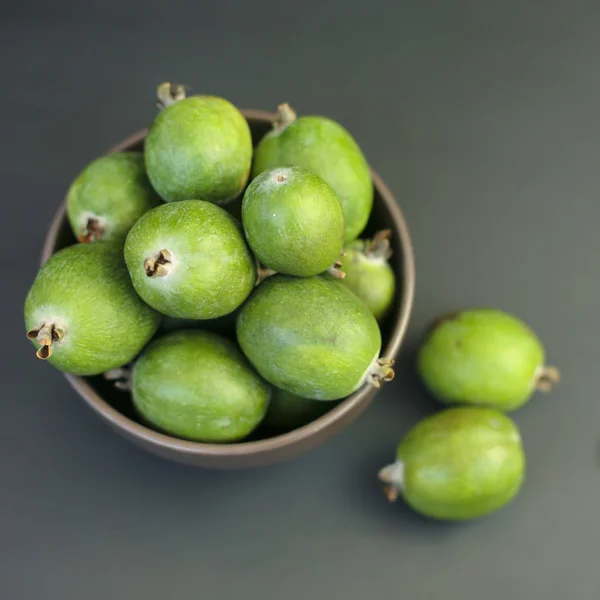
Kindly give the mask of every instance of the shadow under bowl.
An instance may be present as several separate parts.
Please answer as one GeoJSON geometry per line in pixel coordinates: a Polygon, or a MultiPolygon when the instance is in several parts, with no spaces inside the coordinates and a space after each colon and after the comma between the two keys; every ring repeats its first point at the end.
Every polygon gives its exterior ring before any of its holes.
{"type": "MultiPolygon", "coordinates": [[[[238,443],[228,444],[201,443],[182,440],[154,430],[143,423],[134,410],[129,394],[116,390],[101,377],[82,377],[64,373],[70,384],[86,403],[107,423],[120,434],[143,449],[171,460],[200,467],[216,469],[232,469],[254,467],[279,462],[314,448],[330,438],[355,419],[371,404],[378,390],[367,384],[343,400],[332,404],[331,410],[305,426],[283,434],[278,434],[260,427],[248,438],[238,443]]],[[[383,338],[382,356],[396,358],[406,331],[412,309],[415,283],[415,270],[412,244],[405,219],[391,192],[376,172],[371,170],[375,192],[374,204],[370,220],[361,237],[366,237],[381,229],[391,228],[393,254],[390,261],[397,278],[397,292],[393,306],[385,320],[380,324],[383,338]]],[[[66,217],[66,199],[55,214],[44,243],[41,260],[42,265],[58,250],[76,242],[66,217]]],[[[276,114],[259,110],[242,110],[249,123],[255,145],[272,126],[276,114]]],[[[148,130],[144,129],[128,137],[108,151],[108,153],[130,150],[141,150],[148,130]]]]}

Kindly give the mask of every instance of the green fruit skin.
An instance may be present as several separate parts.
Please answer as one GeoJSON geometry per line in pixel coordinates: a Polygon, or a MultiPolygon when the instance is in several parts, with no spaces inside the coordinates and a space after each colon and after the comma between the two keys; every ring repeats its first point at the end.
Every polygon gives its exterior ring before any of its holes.
{"type": "Polygon", "coordinates": [[[89,218],[97,218],[105,228],[101,237],[101,241],[114,241],[122,243],[133,224],[146,212],[160,203],[161,199],[151,186],[146,174],[143,154],[139,152],[121,152],[103,156],[89,163],[80,173],[72,183],[67,194],[67,216],[73,232],[78,239],[82,234],[89,218]]]}
{"type": "Polygon", "coordinates": [[[320,417],[333,408],[338,403],[334,402],[325,402],[311,399],[303,398],[289,392],[277,388],[273,388],[271,399],[267,413],[263,421],[264,425],[272,429],[282,432],[287,432],[304,426],[320,417]]]}
{"type": "Polygon", "coordinates": [[[168,202],[200,198],[218,204],[225,203],[235,198],[245,187],[250,172],[252,156],[252,140],[249,125],[240,111],[226,99],[212,96],[191,96],[164,108],[157,116],[150,129],[145,142],[145,159],[148,176],[153,186],[163,199],[168,202]]]}
{"type": "Polygon", "coordinates": [[[372,362],[378,358],[381,346],[381,335],[376,320],[361,301],[350,291],[335,280],[326,276],[299,278],[282,275],[273,275],[260,284],[241,308],[237,322],[237,339],[243,351],[260,374],[273,385],[302,397],[320,400],[333,400],[345,397],[361,386],[372,362]]]}
{"type": "Polygon", "coordinates": [[[125,242],[124,255],[135,289],[148,304],[167,316],[185,319],[212,319],[231,313],[242,304],[252,290],[256,281],[256,262],[243,236],[240,224],[221,207],[202,200],[190,200],[164,204],[144,214],[131,230],[125,242]],[[164,277],[147,277],[144,267],[145,258],[156,256],[163,249],[168,249],[174,257],[169,274],[164,277]]]}
{"type": "Polygon", "coordinates": [[[179,438],[195,441],[216,443],[238,441],[251,433],[262,420],[269,405],[270,388],[255,372],[233,343],[213,333],[194,330],[172,332],[152,341],[133,366],[132,389],[134,406],[143,419],[162,431],[179,438]]]}
{"type": "Polygon", "coordinates": [[[335,192],[324,180],[307,170],[297,167],[271,169],[263,172],[252,181],[245,192],[242,205],[242,220],[246,238],[255,255],[263,265],[280,273],[305,277],[323,273],[340,257],[343,247],[345,226],[343,209],[335,192]]]}
{"type": "Polygon", "coordinates": [[[537,370],[544,365],[544,350],[539,340],[527,325],[513,316],[495,309],[474,309],[460,312],[444,320],[431,331],[420,349],[418,359],[418,371],[426,387],[438,400],[450,404],[472,404],[488,406],[507,411],[515,410],[525,404],[533,393],[537,370]]]}
{"type": "MultiPolygon", "coordinates": [[[[100,242],[92,244],[78,244],[64,248],[53,255],[40,269],[26,297],[24,309],[26,331],[37,329],[47,323],[53,323],[65,332],[63,340],[53,344],[53,352],[48,362],[61,371],[83,376],[100,374],[111,369],[123,366],[133,360],[154,335],[160,324],[161,316],[142,301],[134,291],[119,246],[100,242]]],[[[40,346],[33,340],[35,347],[40,346]]]]}
{"type": "Polygon", "coordinates": [[[252,170],[253,178],[264,171],[276,167],[299,166],[311,171],[326,181],[336,192],[342,205],[345,217],[345,241],[351,241],[358,237],[366,225],[372,209],[374,194],[372,180],[368,164],[359,146],[347,130],[338,123],[328,118],[319,116],[303,116],[280,129],[274,129],[263,137],[255,151],[252,170]]]}
{"type": "Polygon", "coordinates": [[[489,407],[452,407],[422,420],[403,438],[397,449],[397,459],[404,464],[404,480],[401,492],[406,502],[419,513],[432,518],[448,520],[465,520],[477,518],[491,513],[504,506],[517,495],[523,483],[525,475],[525,458],[520,434],[514,422],[501,412],[489,407]]]}
{"type": "Polygon", "coordinates": [[[382,320],[388,313],[393,301],[396,290],[396,280],[393,270],[385,258],[381,257],[369,257],[364,254],[365,240],[356,240],[345,247],[346,254],[341,260],[341,269],[345,274],[345,278],[340,281],[359,297],[369,309],[377,320],[382,320]]]}

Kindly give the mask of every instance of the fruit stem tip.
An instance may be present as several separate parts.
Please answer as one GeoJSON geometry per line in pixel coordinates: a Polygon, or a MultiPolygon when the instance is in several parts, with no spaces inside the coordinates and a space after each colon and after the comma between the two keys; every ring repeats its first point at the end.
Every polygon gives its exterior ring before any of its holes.
{"type": "Polygon", "coordinates": [[[275,129],[281,129],[285,127],[297,119],[297,115],[293,108],[287,103],[283,103],[279,105],[278,104],[274,126],[275,129]]]}
{"type": "Polygon", "coordinates": [[[64,337],[64,332],[62,329],[58,328],[52,323],[47,323],[37,329],[33,329],[27,332],[27,338],[31,340],[36,340],[40,347],[36,352],[37,357],[42,360],[46,360],[51,357],[54,343],[61,342],[64,337]]]}
{"type": "Polygon", "coordinates": [[[157,103],[158,107],[162,109],[186,98],[185,86],[181,84],[166,82],[162,82],[157,88],[156,92],[158,101],[157,103]]]}
{"type": "Polygon", "coordinates": [[[392,234],[392,229],[386,229],[377,232],[370,242],[367,245],[364,251],[365,256],[373,258],[379,258],[387,260],[392,256],[390,241],[392,234]]]}
{"type": "Polygon", "coordinates": [[[536,376],[535,388],[540,391],[545,392],[551,391],[554,385],[560,382],[561,377],[559,369],[553,366],[542,366],[536,376]]]}
{"type": "Polygon", "coordinates": [[[327,272],[333,277],[337,279],[343,279],[346,277],[346,273],[341,270],[342,262],[337,259],[329,268],[328,266],[327,272]]]}
{"type": "Polygon", "coordinates": [[[394,502],[398,497],[400,492],[403,488],[404,480],[404,463],[397,461],[386,466],[379,471],[378,476],[379,480],[384,484],[384,492],[390,502],[394,502]]]}
{"type": "Polygon", "coordinates": [[[165,277],[170,271],[173,255],[168,249],[162,249],[156,257],[149,257],[144,260],[144,269],[147,277],[165,277]]]}
{"type": "Polygon", "coordinates": [[[381,387],[381,382],[388,382],[393,380],[395,376],[395,372],[392,368],[395,362],[392,358],[378,358],[374,363],[369,374],[369,378],[372,385],[377,388],[381,387]]]}

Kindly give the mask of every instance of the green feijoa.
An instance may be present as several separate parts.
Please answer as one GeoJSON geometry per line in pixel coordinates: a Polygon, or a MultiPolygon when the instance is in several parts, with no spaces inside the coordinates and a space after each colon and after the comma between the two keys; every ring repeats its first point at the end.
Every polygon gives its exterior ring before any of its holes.
{"type": "Polygon", "coordinates": [[[350,241],[358,237],[367,224],[373,205],[374,192],[369,166],[357,142],[344,127],[332,119],[322,116],[303,116],[298,118],[289,105],[283,104],[278,107],[277,119],[272,130],[264,136],[255,149],[252,173],[253,178],[264,171],[275,167],[298,166],[309,170],[324,179],[336,192],[342,205],[345,217],[345,242],[350,241]]]}
{"type": "Polygon", "coordinates": [[[270,404],[263,422],[265,426],[283,433],[302,427],[315,420],[329,411],[338,403],[334,402],[327,402],[311,399],[303,398],[289,392],[277,388],[273,388],[270,404]]]}
{"type": "Polygon", "coordinates": [[[161,316],[141,300],[132,286],[119,246],[103,242],[91,244],[78,244],[64,248],[53,255],[39,270],[25,300],[24,312],[27,337],[38,347],[37,356],[46,360],[59,370],[79,375],[96,375],[121,366],[134,359],[159,328],[161,316]]]}
{"type": "Polygon", "coordinates": [[[392,304],[396,289],[396,279],[393,270],[388,261],[391,255],[391,250],[389,240],[390,230],[385,230],[377,233],[372,239],[355,240],[346,245],[345,254],[341,261],[340,269],[345,275],[341,282],[350,289],[362,300],[377,319],[382,320],[387,314],[392,304]]]}
{"type": "Polygon", "coordinates": [[[273,385],[302,397],[320,400],[332,400],[344,398],[365,384],[379,386],[381,381],[393,378],[392,359],[380,358],[381,334],[376,320],[363,303],[337,280],[327,276],[300,278],[276,274],[263,281],[253,292],[240,310],[237,322],[237,339],[243,351],[260,374],[273,385]]]}
{"type": "Polygon", "coordinates": [[[156,428],[178,438],[202,442],[220,443],[241,440],[253,431],[262,420],[268,407],[271,389],[258,375],[233,343],[213,333],[197,330],[173,331],[152,341],[134,364],[132,375],[132,394],[134,406],[144,420],[156,428]]]}
{"type": "Polygon", "coordinates": [[[143,153],[130,151],[105,155],[94,160],[85,167],[71,184],[67,196],[67,216],[74,234],[80,243],[88,243],[100,240],[123,242],[130,228],[143,214],[160,203],[160,198],[151,186],[146,174],[143,153]]]}
{"type": "Polygon", "coordinates": [[[334,264],[341,256],[345,230],[343,209],[335,192],[324,180],[307,170],[297,167],[271,168],[257,176],[248,187],[244,195],[242,205],[242,221],[247,241],[259,261],[265,266],[279,273],[304,277],[320,274],[331,268],[335,272],[334,264]]]}
{"type": "Polygon", "coordinates": [[[524,322],[510,314],[496,309],[482,308],[461,311],[438,319],[429,332],[419,351],[418,362],[418,371],[427,389],[440,401],[450,404],[473,404],[489,406],[506,411],[514,410],[525,404],[536,390],[547,391],[560,377],[557,368],[545,366],[545,354],[543,346],[535,334],[524,322]]]}
{"type": "Polygon", "coordinates": [[[485,516],[502,508],[516,496],[523,484],[525,475],[525,457],[519,430],[513,421],[503,413],[492,408],[465,406],[449,408],[426,418],[411,429],[398,444],[395,463],[382,468],[378,476],[384,483],[387,496],[392,502],[399,495],[416,511],[427,517],[444,520],[467,520],[485,516]]]}
{"type": "Polygon", "coordinates": [[[148,304],[167,316],[185,319],[212,319],[226,315],[238,308],[250,293],[256,281],[257,276],[255,260],[245,240],[239,223],[220,206],[201,200],[188,200],[179,202],[163,204],[144,214],[130,231],[125,242],[124,255],[135,289],[148,304]]]}
{"type": "Polygon", "coordinates": [[[250,128],[242,113],[228,100],[210,95],[196,95],[186,98],[181,86],[173,86],[167,83],[158,87],[159,101],[163,107],[152,124],[145,141],[145,159],[148,176],[153,186],[163,199],[168,202],[200,198],[218,204],[222,204],[234,199],[245,187],[250,172],[252,156],[252,142],[250,128]]]}

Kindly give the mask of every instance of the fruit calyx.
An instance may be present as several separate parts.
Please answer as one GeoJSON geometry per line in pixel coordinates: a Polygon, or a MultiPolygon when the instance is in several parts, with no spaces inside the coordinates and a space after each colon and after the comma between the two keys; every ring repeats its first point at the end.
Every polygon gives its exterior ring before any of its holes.
{"type": "Polygon", "coordinates": [[[368,382],[372,385],[377,388],[381,387],[381,382],[388,382],[394,380],[395,373],[392,367],[395,363],[394,359],[388,358],[376,358],[371,364],[367,373],[366,380],[368,382]]]}
{"type": "Polygon", "coordinates": [[[80,228],[80,232],[78,236],[78,241],[81,243],[89,243],[101,240],[105,232],[105,228],[98,217],[89,217],[84,225],[80,228]]]}
{"type": "Polygon", "coordinates": [[[163,277],[169,274],[172,264],[172,254],[168,249],[163,249],[154,257],[149,257],[144,260],[144,269],[147,277],[163,277]]]}
{"type": "Polygon", "coordinates": [[[274,270],[267,267],[261,266],[257,270],[257,279],[255,285],[256,287],[265,280],[273,275],[278,273],[274,270]]]}
{"type": "Polygon", "coordinates": [[[534,386],[537,391],[548,392],[552,390],[553,386],[560,381],[560,371],[555,366],[541,366],[536,372],[534,382],[534,386]]]}
{"type": "Polygon", "coordinates": [[[389,501],[392,502],[396,501],[404,484],[404,463],[398,461],[386,466],[379,471],[378,477],[381,482],[385,484],[383,489],[386,496],[389,501]]]}
{"type": "Polygon", "coordinates": [[[35,339],[41,347],[37,350],[36,355],[39,359],[46,360],[52,355],[53,348],[53,344],[57,342],[60,343],[64,337],[64,330],[58,327],[53,323],[46,323],[39,328],[31,330],[27,332],[27,338],[31,340],[35,339]]]}
{"type": "Polygon", "coordinates": [[[132,387],[132,371],[130,367],[122,367],[107,371],[103,375],[105,380],[113,382],[113,386],[117,389],[123,391],[131,391],[132,387]]]}
{"type": "Polygon", "coordinates": [[[168,106],[186,98],[185,86],[181,84],[166,82],[162,82],[157,88],[156,95],[157,93],[157,106],[161,109],[165,108],[168,106]]]}
{"type": "Polygon", "coordinates": [[[346,277],[346,273],[341,270],[342,264],[341,260],[336,260],[327,270],[328,274],[337,279],[342,279],[346,277]]]}
{"type": "Polygon", "coordinates": [[[281,103],[277,108],[275,120],[273,126],[274,130],[280,131],[296,120],[297,115],[293,108],[287,103],[281,103]]]}
{"type": "Polygon", "coordinates": [[[392,233],[392,229],[386,229],[378,232],[375,235],[371,240],[367,242],[363,251],[365,257],[371,259],[384,260],[388,260],[392,255],[390,240],[392,233]]]}

